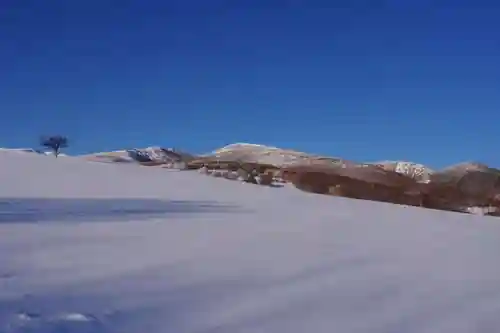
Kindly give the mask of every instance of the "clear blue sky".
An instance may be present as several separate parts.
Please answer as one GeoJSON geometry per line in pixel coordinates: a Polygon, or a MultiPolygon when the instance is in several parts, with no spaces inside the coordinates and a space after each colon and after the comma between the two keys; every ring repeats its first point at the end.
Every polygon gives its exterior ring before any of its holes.
{"type": "Polygon", "coordinates": [[[404,159],[439,167],[463,160],[477,160],[500,167],[499,139],[500,109],[500,5],[499,1],[425,0],[322,1],[308,0],[189,0],[109,1],[28,0],[5,2],[0,9],[0,146],[17,147],[36,146],[40,134],[67,134],[72,145],[68,152],[78,153],[154,145],[179,148],[194,152],[206,152],[223,145],[235,142],[261,143],[359,160],[404,159]]]}

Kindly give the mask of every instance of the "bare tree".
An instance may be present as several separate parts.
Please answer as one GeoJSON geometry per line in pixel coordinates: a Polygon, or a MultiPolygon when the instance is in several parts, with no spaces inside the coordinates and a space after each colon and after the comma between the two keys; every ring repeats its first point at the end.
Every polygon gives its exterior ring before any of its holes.
{"type": "Polygon", "coordinates": [[[58,157],[61,148],[66,148],[68,145],[68,140],[66,137],[59,135],[53,135],[55,136],[42,137],[40,140],[40,144],[43,146],[52,150],[56,158],[58,157]]]}

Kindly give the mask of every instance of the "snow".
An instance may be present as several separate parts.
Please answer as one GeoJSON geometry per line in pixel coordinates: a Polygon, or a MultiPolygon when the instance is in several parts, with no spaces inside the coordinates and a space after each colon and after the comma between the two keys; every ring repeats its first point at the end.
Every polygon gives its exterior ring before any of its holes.
{"type": "Polygon", "coordinates": [[[301,332],[397,333],[500,332],[500,267],[497,260],[500,247],[500,224],[496,218],[451,213],[303,193],[291,187],[271,188],[211,177],[190,171],[175,171],[131,165],[93,163],[74,157],[55,159],[40,155],[0,151],[0,332],[58,332],[127,333],[156,332],[194,333],[301,332]]]}
{"type": "Polygon", "coordinates": [[[0,151],[7,152],[20,152],[27,153],[41,153],[41,151],[33,149],[34,148],[6,148],[2,147],[1,146],[0,151]]]}
{"type": "MultiPolygon", "coordinates": [[[[48,151],[38,150],[31,148],[1,148],[0,146],[0,151],[6,152],[21,153],[33,153],[37,154],[48,155],[52,156],[55,154],[51,151],[48,151]]],[[[57,156],[61,157],[62,156],[67,156],[66,154],[62,153],[61,153],[57,156]]]]}
{"type": "Polygon", "coordinates": [[[214,153],[218,153],[226,151],[231,151],[237,149],[261,150],[279,150],[279,148],[273,146],[269,146],[260,144],[246,143],[233,143],[220,148],[214,151],[214,153]]]}

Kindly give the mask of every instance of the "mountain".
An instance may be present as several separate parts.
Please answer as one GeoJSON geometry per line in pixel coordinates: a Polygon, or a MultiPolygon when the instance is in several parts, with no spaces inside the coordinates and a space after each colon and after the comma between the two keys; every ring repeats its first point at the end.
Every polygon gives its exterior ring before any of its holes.
{"type": "Polygon", "coordinates": [[[270,188],[208,177],[194,172],[169,172],[156,168],[125,168],[115,164],[90,163],[78,158],[47,158],[39,155],[0,150],[0,332],[17,333],[85,332],[100,333],[145,332],[155,333],[242,332],[333,333],[441,332],[445,333],[500,332],[500,268],[498,261],[500,226],[499,219],[306,193],[292,187],[270,188]]]}
{"type": "Polygon", "coordinates": [[[134,162],[144,164],[153,164],[157,165],[173,163],[186,162],[193,160],[195,156],[175,149],[158,147],[137,148],[124,150],[120,150],[108,152],[103,152],[92,154],[79,156],[91,161],[110,163],[129,163],[134,162]]]}
{"type": "MultiPolygon", "coordinates": [[[[238,160],[280,166],[287,164],[319,159],[330,160],[329,158],[292,150],[256,144],[244,143],[235,143],[220,148],[210,153],[198,156],[169,148],[155,147],[140,148],[107,152],[103,152],[87,155],[79,156],[92,161],[111,163],[123,163],[136,162],[144,164],[163,164],[182,161],[188,162],[199,157],[211,157],[223,160],[238,160]]],[[[331,158],[334,161],[339,159],[331,158]]]]}
{"type": "Polygon", "coordinates": [[[322,160],[334,162],[342,160],[337,158],[315,155],[288,149],[283,149],[275,147],[263,145],[246,143],[235,143],[223,147],[216,150],[210,154],[204,155],[224,160],[239,160],[249,162],[253,162],[278,166],[288,165],[288,164],[322,160]]]}
{"type": "MultiPolygon", "coordinates": [[[[343,158],[325,156],[260,144],[244,143],[233,143],[217,149],[207,154],[198,155],[171,148],[165,148],[157,146],[127,149],[76,156],[91,161],[109,163],[137,163],[145,165],[161,165],[174,168],[184,168],[185,164],[201,157],[224,161],[239,161],[273,165],[279,167],[292,164],[327,163],[327,164],[345,162],[343,158]]],[[[405,161],[382,161],[378,162],[357,162],[376,165],[388,171],[394,171],[411,177],[423,182],[428,182],[431,176],[438,172],[422,164],[405,161]]],[[[438,171],[445,171],[449,169],[486,170],[500,171],[477,162],[463,162],[438,171]]],[[[53,153],[29,148],[20,148],[14,149],[0,148],[5,151],[22,152],[50,155],[53,153]]]]}

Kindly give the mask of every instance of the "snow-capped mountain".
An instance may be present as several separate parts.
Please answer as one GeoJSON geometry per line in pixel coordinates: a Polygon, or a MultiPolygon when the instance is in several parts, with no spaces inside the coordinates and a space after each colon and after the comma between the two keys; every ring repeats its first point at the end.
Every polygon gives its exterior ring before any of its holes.
{"type": "Polygon", "coordinates": [[[158,164],[165,164],[179,162],[186,162],[195,158],[195,156],[175,149],[155,146],[156,147],[137,148],[107,152],[103,152],[80,156],[88,160],[99,162],[112,163],[133,163],[158,164]]]}
{"type": "Polygon", "coordinates": [[[233,160],[238,160],[250,162],[255,162],[265,164],[270,164],[280,166],[296,163],[319,160],[337,161],[341,159],[336,158],[326,157],[307,153],[288,149],[283,149],[276,147],[257,144],[245,143],[235,143],[223,147],[216,150],[207,156],[211,156],[222,159],[233,160]]]}

